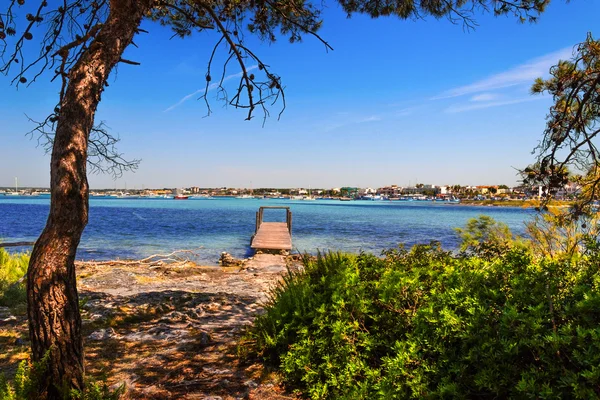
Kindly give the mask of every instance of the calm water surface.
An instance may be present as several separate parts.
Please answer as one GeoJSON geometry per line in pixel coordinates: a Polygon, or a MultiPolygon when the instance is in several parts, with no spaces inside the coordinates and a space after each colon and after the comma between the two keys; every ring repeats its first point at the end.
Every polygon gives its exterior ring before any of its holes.
{"type": "MultiPolygon", "coordinates": [[[[455,249],[459,243],[453,228],[464,226],[470,218],[487,215],[506,223],[515,233],[524,234],[524,222],[532,218],[534,211],[508,207],[480,207],[421,202],[357,201],[350,202],[237,199],[190,199],[186,201],[175,201],[171,199],[127,199],[91,198],[89,220],[78,251],[78,258],[99,260],[121,258],[141,258],[158,253],[164,254],[179,249],[194,249],[198,255],[196,261],[206,264],[216,264],[221,252],[226,251],[239,258],[250,255],[249,241],[254,231],[255,214],[260,206],[290,206],[293,214],[293,244],[297,251],[315,253],[319,250],[340,250],[352,252],[364,251],[376,254],[402,243],[409,245],[437,240],[447,249],[455,249]]],[[[43,228],[48,214],[49,198],[0,196],[0,239],[7,242],[20,241],[35,241],[43,228]]],[[[269,210],[265,215],[265,220],[284,220],[285,215],[283,210],[269,210]]]]}

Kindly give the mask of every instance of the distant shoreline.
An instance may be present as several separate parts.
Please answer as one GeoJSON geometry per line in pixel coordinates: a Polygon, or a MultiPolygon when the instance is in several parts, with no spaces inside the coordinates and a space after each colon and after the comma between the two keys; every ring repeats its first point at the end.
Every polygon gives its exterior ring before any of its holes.
{"type": "MultiPolygon", "coordinates": [[[[536,200],[461,200],[460,205],[477,206],[505,207],[533,208],[540,207],[540,201],[536,200]]],[[[566,207],[570,207],[573,203],[572,201],[555,201],[550,202],[549,206],[554,207],[562,208],[566,207]]]]}

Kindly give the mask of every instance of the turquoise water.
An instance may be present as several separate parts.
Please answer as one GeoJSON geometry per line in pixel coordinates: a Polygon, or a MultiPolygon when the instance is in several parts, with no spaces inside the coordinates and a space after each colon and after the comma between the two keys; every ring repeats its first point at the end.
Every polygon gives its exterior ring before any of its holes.
{"type": "MultiPolygon", "coordinates": [[[[239,258],[252,254],[249,245],[254,230],[255,214],[260,206],[290,206],[293,214],[293,245],[299,252],[315,253],[319,250],[365,251],[377,254],[402,242],[409,245],[437,240],[447,249],[455,249],[459,243],[453,228],[464,226],[469,219],[482,215],[488,215],[507,224],[515,233],[524,234],[524,223],[534,215],[533,211],[509,207],[482,207],[423,202],[357,201],[345,202],[326,200],[321,201],[237,199],[228,198],[175,201],[171,199],[127,199],[91,198],[90,203],[89,223],[82,238],[77,258],[86,259],[142,258],[157,253],[165,254],[178,249],[193,249],[197,255],[195,260],[207,264],[216,264],[221,252],[226,251],[239,258]]],[[[0,197],[0,239],[7,242],[20,241],[34,241],[43,229],[48,213],[49,199],[38,197],[0,197]]],[[[265,220],[285,220],[284,210],[267,210],[265,220]]]]}

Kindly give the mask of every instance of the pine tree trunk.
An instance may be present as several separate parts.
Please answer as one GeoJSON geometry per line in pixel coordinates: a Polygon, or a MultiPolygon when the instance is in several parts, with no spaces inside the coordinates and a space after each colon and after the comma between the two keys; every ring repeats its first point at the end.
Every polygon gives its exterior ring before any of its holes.
{"type": "Polygon", "coordinates": [[[68,85],[61,103],[51,158],[51,198],[50,211],[46,226],[34,247],[28,271],[27,286],[29,329],[34,361],[39,361],[48,353],[49,359],[39,392],[40,398],[57,399],[63,398],[61,391],[65,389],[83,389],[84,360],[83,346],[74,261],[82,233],[88,221],[88,205],[89,191],[86,172],[88,140],[101,94],[111,70],[119,61],[124,50],[131,42],[143,17],[151,7],[151,0],[110,0],[110,16],[93,41],[69,73],[68,85]]]}

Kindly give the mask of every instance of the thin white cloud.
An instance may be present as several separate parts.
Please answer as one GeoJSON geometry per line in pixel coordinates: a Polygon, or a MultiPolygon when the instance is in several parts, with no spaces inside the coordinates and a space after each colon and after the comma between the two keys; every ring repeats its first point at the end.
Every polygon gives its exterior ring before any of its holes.
{"type": "Polygon", "coordinates": [[[397,111],[395,112],[395,116],[402,117],[408,116],[413,114],[415,111],[417,107],[408,107],[410,108],[405,108],[397,111]]]}
{"type": "Polygon", "coordinates": [[[357,122],[359,123],[363,123],[370,122],[381,121],[382,118],[381,117],[376,115],[373,115],[362,119],[357,122]]]}
{"type": "MultiPolygon", "coordinates": [[[[219,83],[213,83],[208,86],[208,89],[205,88],[199,89],[183,97],[176,103],[167,108],[162,112],[167,112],[171,111],[185,102],[191,98],[194,97],[207,90],[207,92],[211,91],[215,89],[219,86],[219,83]]],[[[223,79],[223,83],[232,79],[241,77],[244,74],[241,72],[227,76],[223,79]]],[[[247,71],[251,71],[259,67],[256,65],[252,65],[245,70],[247,71]]]]}
{"type": "MultiPolygon", "coordinates": [[[[353,125],[374,122],[380,121],[384,118],[378,115],[372,115],[363,117],[351,119],[345,118],[341,120],[337,118],[333,121],[328,123],[322,124],[318,127],[325,132],[329,132],[337,130],[341,128],[353,125]]],[[[346,115],[337,115],[340,117],[344,117],[346,115]]]]}
{"type": "Polygon", "coordinates": [[[471,97],[469,101],[474,102],[486,102],[498,99],[499,95],[492,93],[482,93],[471,97]]]}
{"type": "Polygon", "coordinates": [[[543,96],[531,96],[529,97],[516,99],[503,101],[489,102],[471,103],[451,106],[444,110],[447,113],[457,113],[475,110],[502,106],[515,104],[543,99],[543,96]]]}
{"type": "Polygon", "coordinates": [[[571,57],[573,52],[572,48],[565,48],[534,59],[503,72],[488,77],[470,84],[458,87],[445,91],[430,100],[436,100],[456,97],[488,91],[500,89],[522,84],[531,84],[536,78],[547,75],[551,66],[555,65],[561,59],[567,59],[571,57]]]}

